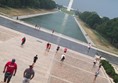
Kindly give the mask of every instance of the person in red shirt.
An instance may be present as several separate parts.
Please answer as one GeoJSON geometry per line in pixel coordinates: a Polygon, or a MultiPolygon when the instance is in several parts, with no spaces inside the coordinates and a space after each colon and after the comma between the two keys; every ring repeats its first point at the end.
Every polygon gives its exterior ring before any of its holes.
{"type": "Polygon", "coordinates": [[[24,37],[23,36],[21,45],[22,47],[25,43],[26,42],[26,38],[24,37]]]}
{"type": "Polygon", "coordinates": [[[49,42],[48,42],[46,46],[46,50],[47,52],[50,44],[49,42]]]}
{"type": "Polygon", "coordinates": [[[3,73],[5,73],[4,78],[4,82],[8,81],[6,82],[9,83],[11,79],[12,75],[15,76],[17,69],[17,64],[15,63],[15,59],[12,59],[12,61],[7,62],[4,68],[3,73]]]}
{"type": "Polygon", "coordinates": [[[67,48],[65,48],[64,51],[65,54],[67,52],[67,48]]]}
{"type": "Polygon", "coordinates": [[[46,48],[46,50],[48,53],[51,47],[51,44],[49,43],[47,43],[46,48]]]}
{"type": "Polygon", "coordinates": [[[49,44],[48,51],[48,53],[51,47],[51,44],[49,44]]]}

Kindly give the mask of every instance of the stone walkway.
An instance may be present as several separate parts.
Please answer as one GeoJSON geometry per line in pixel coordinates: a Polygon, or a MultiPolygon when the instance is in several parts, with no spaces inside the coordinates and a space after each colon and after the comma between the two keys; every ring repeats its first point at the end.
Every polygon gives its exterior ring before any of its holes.
{"type": "MultiPolygon", "coordinates": [[[[68,52],[66,54],[66,58],[64,62],[62,63],[60,60],[61,54],[63,54],[63,49],[65,48],[61,47],[61,48],[57,54],[55,52],[57,45],[51,43],[52,45],[50,52],[46,52],[45,49],[47,41],[42,40],[25,34],[3,27],[1,25],[0,28],[4,28],[4,32],[7,32],[3,35],[5,36],[9,36],[7,40],[0,40],[0,65],[1,63],[0,68],[0,81],[2,81],[4,76],[2,72],[3,72],[3,68],[6,62],[12,60],[10,59],[15,58],[18,66],[18,69],[15,77],[12,77],[11,83],[22,83],[23,77],[23,73],[26,68],[28,68],[28,66],[32,64],[33,58],[36,54],[37,54],[39,58],[37,62],[34,67],[35,73],[36,73],[34,79],[31,80],[31,83],[93,83],[94,76],[95,72],[98,68],[98,66],[97,66],[94,68],[92,68],[93,64],[93,58],[80,53],[78,53],[69,49],[68,48],[68,52]],[[24,35],[27,39],[26,43],[23,48],[20,45],[22,37],[24,37],[24,35]],[[10,35],[4,35],[8,33],[10,35]]],[[[110,83],[109,80],[104,72],[103,68],[101,68],[100,73],[96,81],[96,83],[110,83]]]]}

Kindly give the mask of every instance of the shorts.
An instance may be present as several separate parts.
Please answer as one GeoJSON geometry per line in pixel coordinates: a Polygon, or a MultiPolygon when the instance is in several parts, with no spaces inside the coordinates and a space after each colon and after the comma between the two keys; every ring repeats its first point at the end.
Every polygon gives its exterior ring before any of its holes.
{"type": "Polygon", "coordinates": [[[10,80],[12,76],[12,74],[8,72],[5,73],[5,78],[8,78],[10,80]]]}
{"type": "Polygon", "coordinates": [[[23,83],[30,83],[30,79],[26,78],[24,78],[23,81],[23,83]]]}

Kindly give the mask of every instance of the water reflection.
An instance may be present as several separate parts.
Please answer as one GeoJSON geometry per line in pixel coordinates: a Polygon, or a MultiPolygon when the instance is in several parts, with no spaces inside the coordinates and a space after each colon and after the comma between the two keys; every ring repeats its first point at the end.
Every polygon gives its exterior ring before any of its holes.
{"type": "Polygon", "coordinates": [[[50,30],[56,30],[54,31],[62,34],[76,39],[84,42],[87,42],[81,31],[74,18],[72,17],[74,16],[71,16],[62,12],[60,12],[56,13],[47,15],[39,16],[31,18],[23,19],[23,21],[24,21],[31,24],[36,25],[37,23],[37,25],[50,30]]]}

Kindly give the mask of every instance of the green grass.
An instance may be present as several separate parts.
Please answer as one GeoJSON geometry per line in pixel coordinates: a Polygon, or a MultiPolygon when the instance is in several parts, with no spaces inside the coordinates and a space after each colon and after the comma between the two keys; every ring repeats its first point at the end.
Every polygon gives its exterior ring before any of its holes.
{"type": "Polygon", "coordinates": [[[103,37],[102,35],[97,32],[98,31],[93,30],[97,37],[101,39],[101,40],[105,45],[110,44],[108,40],[103,37]]]}

